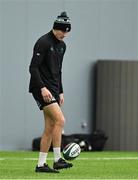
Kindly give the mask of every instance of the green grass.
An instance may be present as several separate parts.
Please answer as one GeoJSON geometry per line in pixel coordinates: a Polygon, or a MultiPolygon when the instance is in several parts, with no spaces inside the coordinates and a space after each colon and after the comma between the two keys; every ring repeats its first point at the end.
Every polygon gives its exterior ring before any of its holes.
{"type": "MultiPolygon", "coordinates": [[[[73,165],[74,164],[73,168],[65,170],[61,170],[59,174],[36,173],[34,171],[36,164],[37,164],[38,152],[33,152],[29,151],[31,152],[0,152],[0,179],[138,179],[138,152],[82,152],[80,156],[75,160],[72,161],[73,165]]],[[[53,163],[53,154],[50,152],[48,156],[48,163],[51,167],[53,163]]]]}

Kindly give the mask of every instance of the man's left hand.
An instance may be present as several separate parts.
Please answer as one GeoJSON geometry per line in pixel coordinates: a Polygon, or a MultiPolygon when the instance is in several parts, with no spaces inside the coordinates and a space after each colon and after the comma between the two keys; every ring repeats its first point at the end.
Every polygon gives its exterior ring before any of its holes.
{"type": "Polygon", "coordinates": [[[64,94],[63,93],[59,95],[60,99],[59,102],[60,106],[62,106],[64,102],[64,94]]]}

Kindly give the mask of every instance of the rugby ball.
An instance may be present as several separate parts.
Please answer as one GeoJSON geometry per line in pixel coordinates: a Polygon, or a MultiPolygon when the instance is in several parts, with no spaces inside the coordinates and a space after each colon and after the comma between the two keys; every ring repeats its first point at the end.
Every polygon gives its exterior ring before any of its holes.
{"type": "Polygon", "coordinates": [[[72,160],[79,156],[81,151],[81,150],[80,146],[76,143],[70,143],[64,147],[63,150],[63,157],[67,160],[72,160]]]}

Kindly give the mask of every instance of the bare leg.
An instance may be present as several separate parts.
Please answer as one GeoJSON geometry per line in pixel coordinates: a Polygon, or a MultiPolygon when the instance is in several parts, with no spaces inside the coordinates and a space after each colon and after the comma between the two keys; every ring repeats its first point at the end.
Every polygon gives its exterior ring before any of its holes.
{"type": "MultiPolygon", "coordinates": [[[[47,157],[48,153],[52,140],[52,135],[54,124],[54,122],[43,110],[44,114],[44,120],[45,124],[44,127],[44,131],[41,138],[40,149],[38,163],[38,167],[43,167],[47,160],[47,157]]],[[[44,170],[45,172],[45,168],[44,166],[44,170]]],[[[48,170],[49,172],[49,167],[48,170]]],[[[40,170],[39,168],[38,170],[40,170]]],[[[50,171],[51,173],[51,170],[50,171]]]]}
{"type": "Polygon", "coordinates": [[[44,114],[45,126],[44,131],[41,138],[40,148],[40,152],[48,152],[52,141],[52,133],[54,125],[53,119],[52,121],[51,119],[45,112],[44,110],[44,114]]]}
{"type": "Polygon", "coordinates": [[[64,124],[64,120],[65,122],[64,116],[58,104],[56,103],[54,103],[50,105],[45,107],[44,110],[45,115],[49,117],[51,120],[51,122],[55,122],[54,123],[53,127],[51,131],[52,138],[52,140],[50,135],[50,138],[52,141],[54,153],[54,157],[55,159],[53,164],[53,168],[56,169],[58,169],[69,168],[73,166],[72,163],[69,163],[65,161],[65,160],[61,158],[61,153],[60,149],[61,145],[61,139],[62,131],[64,124]]]}
{"type": "Polygon", "coordinates": [[[61,139],[62,131],[64,124],[64,120],[65,122],[63,114],[58,104],[56,103],[54,103],[48,106],[44,107],[44,112],[45,116],[48,116],[52,123],[52,125],[50,125],[50,132],[49,130],[50,135],[48,135],[48,134],[47,132],[47,136],[50,136],[49,138],[52,140],[53,146],[54,147],[60,147],[61,145],[61,139]]]}

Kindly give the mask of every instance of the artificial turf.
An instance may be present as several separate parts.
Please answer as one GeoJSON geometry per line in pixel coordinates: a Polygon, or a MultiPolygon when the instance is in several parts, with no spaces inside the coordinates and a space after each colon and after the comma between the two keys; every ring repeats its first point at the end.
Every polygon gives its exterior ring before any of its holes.
{"type": "MultiPolygon", "coordinates": [[[[35,173],[34,170],[37,163],[38,153],[38,152],[25,151],[13,152],[6,152],[0,151],[0,179],[138,179],[138,152],[85,152],[81,152],[80,156],[76,159],[72,161],[72,162],[74,166],[73,167],[69,169],[62,170],[61,169],[59,174],[42,173],[35,173]]],[[[53,155],[51,151],[48,156],[47,164],[48,163],[51,167],[53,163],[53,155]]]]}

